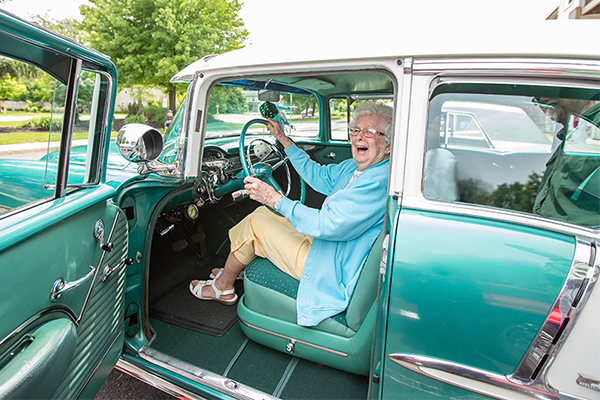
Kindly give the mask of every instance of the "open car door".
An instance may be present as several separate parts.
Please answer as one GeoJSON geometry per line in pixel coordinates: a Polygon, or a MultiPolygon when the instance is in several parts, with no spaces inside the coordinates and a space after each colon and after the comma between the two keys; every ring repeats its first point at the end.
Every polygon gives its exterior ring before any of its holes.
{"type": "Polygon", "coordinates": [[[124,212],[111,202],[116,189],[103,183],[105,172],[102,165],[106,157],[116,89],[116,68],[107,58],[70,40],[21,20],[0,10],[0,54],[8,64],[27,69],[54,98],[49,131],[57,133],[47,145],[51,153],[39,160],[40,156],[19,154],[20,159],[6,155],[0,162],[0,290],[2,297],[0,313],[0,398],[64,398],[93,397],[116,362],[123,345],[124,294],[128,245],[127,221],[124,212]],[[84,159],[70,160],[74,131],[82,132],[87,149],[84,159]]]}

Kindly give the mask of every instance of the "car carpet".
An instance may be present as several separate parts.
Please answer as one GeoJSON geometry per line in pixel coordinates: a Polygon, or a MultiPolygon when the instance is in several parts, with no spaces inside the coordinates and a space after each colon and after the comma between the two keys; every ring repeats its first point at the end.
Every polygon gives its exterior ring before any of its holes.
{"type": "MultiPolygon", "coordinates": [[[[237,305],[229,306],[213,301],[207,301],[201,300],[192,295],[189,289],[189,281],[186,281],[161,299],[153,303],[150,308],[150,317],[195,331],[215,336],[221,336],[225,334],[238,319],[237,310],[237,305]]],[[[243,283],[240,281],[236,281],[235,286],[236,293],[241,297],[243,293],[243,283]]]]}
{"type": "Polygon", "coordinates": [[[310,361],[299,359],[248,340],[242,332],[238,321],[222,338],[191,331],[162,321],[150,320],[157,335],[151,347],[179,359],[273,395],[284,399],[366,399],[368,392],[368,377],[356,375],[321,365],[310,361]]]}

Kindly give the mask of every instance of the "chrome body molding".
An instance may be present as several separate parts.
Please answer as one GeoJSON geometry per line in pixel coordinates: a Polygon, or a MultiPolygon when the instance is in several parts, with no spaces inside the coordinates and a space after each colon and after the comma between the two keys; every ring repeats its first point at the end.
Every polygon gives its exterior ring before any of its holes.
{"type": "Polygon", "coordinates": [[[547,374],[557,354],[568,337],[591,294],[600,274],[600,259],[597,255],[597,241],[576,237],[575,254],[568,276],[552,309],[525,356],[513,374],[508,376],[497,374],[463,365],[420,355],[404,354],[390,354],[387,358],[410,370],[440,381],[471,391],[500,399],[512,399],[524,396],[540,399],[569,399],[574,397],[564,393],[560,393],[548,384],[547,374]]]}
{"type": "MultiPolygon", "coordinates": [[[[191,364],[146,346],[142,346],[139,351],[139,357],[151,363],[188,379],[201,385],[209,387],[232,397],[243,400],[277,399],[274,397],[228,378],[197,367],[191,364]]],[[[161,390],[171,394],[169,391],[173,391],[175,396],[183,395],[190,398],[204,398],[199,395],[184,391],[177,386],[153,374],[148,373],[133,365],[124,360],[119,360],[117,368],[161,390]]]]}
{"type": "Polygon", "coordinates": [[[344,357],[348,357],[348,354],[335,350],[331,349],[298,339],[294,338],[274,332],[254,326],[240,319],[240,323],[241,322],[248,327],[257,331],[268,334],[287,340],[289,340],[291,344],[295,347],[295,344],[300,344],[320,350],[324,351],[340,356],[344,357]]]}
{"type": "Polygon", "coordinates": [[[511,382],[506,376],[487,372],[482,370],[429,357],[404,354],[389,354],[388,358],[398,364],[412,371],[451,385],[498,399],[509,400],[532,398],[543,400],[560,399],[557,395],[544,391],[540,391],[535,388],[522,385],[511,382]]]}
{"type": "Polygon", "coordinates": [[[446,202],[426,199],[421,195],[420,199],[413,197],[404,196],[402,203],[403,208],[416,210],[442,213],[452,215],[458,215],[518,224],[555,232],[561,233],[576,237],[587,238],[585,239],[600,241],[600,231],[595,229],[581,226],[563,221],[549,219],[538,215],[509,210],[490,207],[468,203],[452,202],[446,202]]]}

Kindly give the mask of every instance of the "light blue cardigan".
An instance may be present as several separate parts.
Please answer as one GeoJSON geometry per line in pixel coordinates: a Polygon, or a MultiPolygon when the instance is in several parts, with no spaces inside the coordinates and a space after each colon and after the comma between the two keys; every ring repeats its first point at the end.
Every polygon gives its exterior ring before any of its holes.
{"type": "Polygon", "coordinates": [[[315,190],[328,196],[321,210],[315,209],[284,197],[276,208],[293,226],[299,232],[314,238],[306,260],[297,295],[297,321],[299,325],[312,326],[319,324],[323,320],[339,313],[346,309],[358,279],[364,261],[372,245],[383,228],[389,166],[389,158],[367,169],[349,184],[345,186],[358,166],[353,159],[346,160],[338,164],[323,166],[315,162],[303,151],[293,145],[285,151],[299,175],[315,190]]]}

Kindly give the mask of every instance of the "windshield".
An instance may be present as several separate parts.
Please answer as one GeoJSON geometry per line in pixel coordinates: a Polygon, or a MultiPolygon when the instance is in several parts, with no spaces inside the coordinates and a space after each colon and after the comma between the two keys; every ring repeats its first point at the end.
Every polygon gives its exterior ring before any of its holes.
{"type": "MultiPolygon", "coordinates": [[[[210,138],[230,136],[238,136],[246,123],[252,119],[263,118],[258,109],[263,102],[259,100],[259,89],[248,87],[248,82],[240,83],[227,82],[214,87],[210,95],[206,131],[206,137],[210,138]]],[[[273,102],[278,107],[279,117],[284,124],[289,135],[303,137],[316,137],[319,132],[319,104],[317,98],[305,90],[300,93],[293,93],[280,90],[280,96],[279,101],[273,102]]],[[[255,123],[246,133],[250,135],[259,135],[268,134],[266,127],[255,123]]]]}

